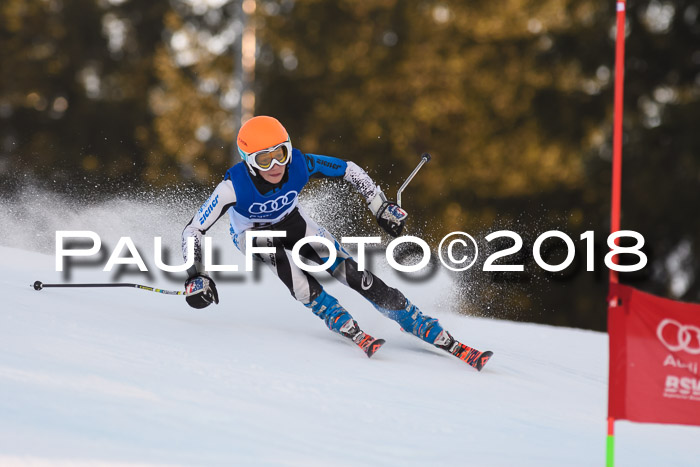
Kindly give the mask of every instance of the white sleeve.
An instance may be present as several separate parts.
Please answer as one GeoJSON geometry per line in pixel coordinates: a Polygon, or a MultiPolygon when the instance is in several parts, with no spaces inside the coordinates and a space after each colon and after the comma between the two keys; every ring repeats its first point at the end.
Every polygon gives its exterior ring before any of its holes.
{"type": "Polygon", "coordinates": [[[187,270],[190,277],[203,270],[202,261],[202,246],[201,241],[202,237],[207,231],[219,218],[225,214],[229,207],[235,205],[236,201],[236,194],[231,180],[224,180],[218,186],[185,227],[182,233],[182,251],[185,262],[188,262],[187,249],[187,239],[194,236],[194,267],[187,270]]]}
{"type": "Polygon", "coordinates": [[[364,197],[368,203],[374,198],[377,193],[381,192],[381,190],[364,170],[352,161],[347,161],[347,167],[343,179],[352,184],[357,191],[364,197]]]}

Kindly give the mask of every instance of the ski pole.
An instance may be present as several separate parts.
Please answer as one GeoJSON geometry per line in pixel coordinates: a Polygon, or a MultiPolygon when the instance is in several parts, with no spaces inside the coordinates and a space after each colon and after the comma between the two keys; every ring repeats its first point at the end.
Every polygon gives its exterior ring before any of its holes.
{"type": "Polygon", "coordinates": [[[40,281],[34,281],[33,288],[38,291],[46,287],[62,287],[66,288],[81,287],[128,287],[170,295],[185,295],[184,291],[165,290],[143,285],[131,283],[99,283],[77,284],[44,284],[40,281]]]}
{"type": "Polygon", "coordinates": [[[408,177],[398,190],[397,195],[397,204],[401,207],[401,194],[423,165],[431,160],[431,155],[427,152],[422,154],[421,159],[417,166],[408,177]]]}

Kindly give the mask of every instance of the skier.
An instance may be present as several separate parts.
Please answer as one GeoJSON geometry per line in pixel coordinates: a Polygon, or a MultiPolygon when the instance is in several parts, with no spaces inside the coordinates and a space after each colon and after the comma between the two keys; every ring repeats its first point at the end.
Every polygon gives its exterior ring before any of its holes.
{"type": "MultiPolygon", "coordinates": [[[[203,308],[219,301],[216,285],[202,268],[201,238],[221,216],[228,212],[233,243],[245,255],[246,236],[251,230],[286,231],[285,237],[260,236],[253,239],[252,246],[273,246],[276,253],[267,255],[256,254],[254,258],[265,263],[281,279],[294,297],[325,322],[329,329],[349,338],[370,356],[385,342],[364,333],[348,311],[339,304],[337,299],[327,293],[315,278],[297,266],[291,259],[291,250],[297,241],[307,236],[323,236],[336,246],[337,259],[328,270],[331,275],[363,296],[382,314],[398,322],[402,329],[437,347],[451,352],[479,369],[491,354],[477,351],[459,343],[434,319],[424,314],[398,290],[388,286],[379,278],[367,270],[360,272],[355,261],[329,232],[310,218],[298,204],[298,195],[310,179],[317,177],[342,179],[350,183],[366,200],[369,208],[381,227],[394,238],[401,234],[408,214],[395,203],[390,202],[365,171],[353,162],[327,156],[303,153],[292,147],[287,131],[277,119],[267,116],[257,116],[247,121],[238,132],[237,145],[242,161],[227,170],[223,180],[186,226],[182,235],[183,254],[187,262],[187,238],[195,237],[194,264],[188,271],[189,277],[185,283],[187,304],[195,308],[203,308]],[[474,361],[467,361],[468,349],[473,351],[469,357],[474,361]]],[[[325,247],[309,243],[300,248],[300,256],[319,264],[324,264],[325,247]]]]}

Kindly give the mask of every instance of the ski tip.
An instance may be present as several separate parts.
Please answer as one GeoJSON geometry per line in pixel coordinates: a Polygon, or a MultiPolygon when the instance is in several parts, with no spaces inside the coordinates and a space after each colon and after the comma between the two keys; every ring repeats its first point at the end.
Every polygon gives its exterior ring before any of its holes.
{"type": "Polygon", "coordinates": [[[366,351],[368,358],[372,357],[377,350],[385,343],[385,339],[375,339],[368,347],[366,351]]]}
{"type": "Polygon", "coordinates": [[[478,358],[476,362],[475,368],[479,371],[481,371],[493,354],[493,352],[491,351],[484,351],[478,358]]]}

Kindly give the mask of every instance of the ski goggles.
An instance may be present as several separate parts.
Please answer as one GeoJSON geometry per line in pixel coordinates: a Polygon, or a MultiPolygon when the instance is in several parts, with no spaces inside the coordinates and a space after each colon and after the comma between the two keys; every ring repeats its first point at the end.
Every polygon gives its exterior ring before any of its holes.
{"type": "Polygon", "coordinates": [[[268,171],[276,164],[283,166],[287,164],[291,161],[292,153],[292,149],[291,142],[288,140],[284,142],[266,149],[250,153],[244,153],[246,162],[261,171],[268,171]]]}

